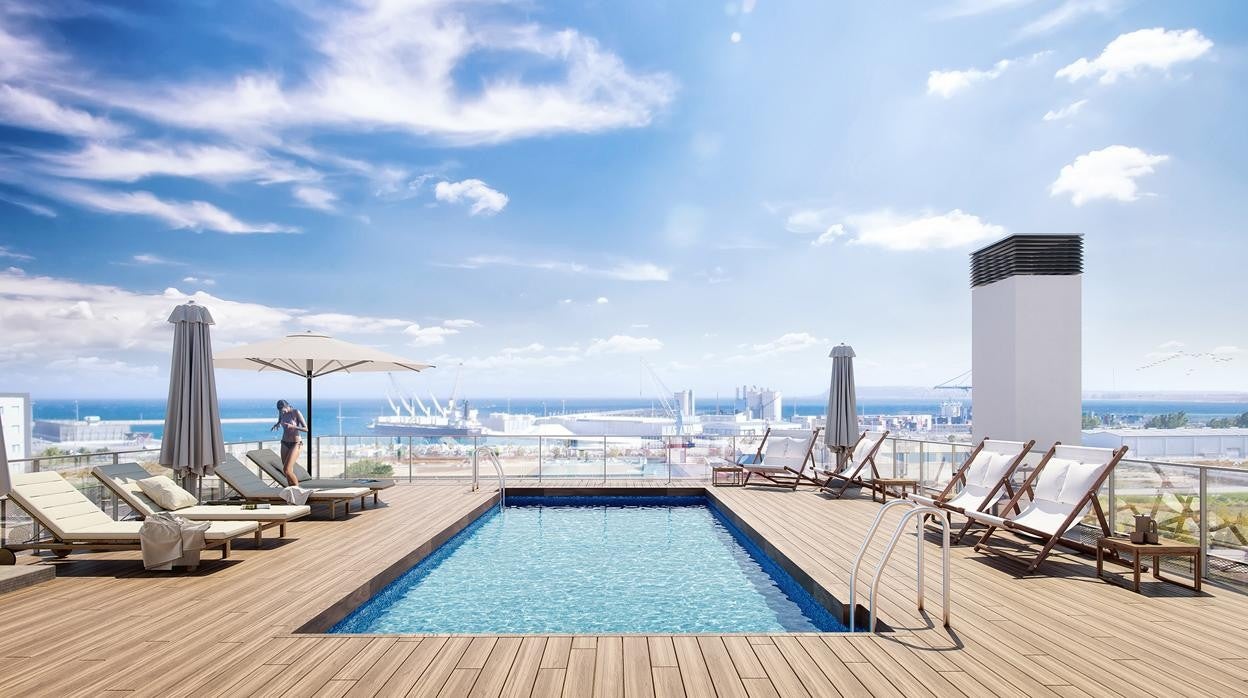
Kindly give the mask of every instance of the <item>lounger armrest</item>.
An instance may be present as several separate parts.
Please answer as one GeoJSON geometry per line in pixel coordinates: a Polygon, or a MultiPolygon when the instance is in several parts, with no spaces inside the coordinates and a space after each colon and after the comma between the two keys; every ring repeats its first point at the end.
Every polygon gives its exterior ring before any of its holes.
{"type": "Polygon", "coordinates": [[[974,511],[963,511],[966,517],[984,524],[1000,527],[1005,527],[1008,523],[1004,518],[992,515],[984,512],[974,511]]]}
{"type": "Polygon", "coordinates": [[[922,505],[935,507],[939,508],[941,506],[935,499],[921,495],[911,493],[906,495],[908,499],[922,505]]]}

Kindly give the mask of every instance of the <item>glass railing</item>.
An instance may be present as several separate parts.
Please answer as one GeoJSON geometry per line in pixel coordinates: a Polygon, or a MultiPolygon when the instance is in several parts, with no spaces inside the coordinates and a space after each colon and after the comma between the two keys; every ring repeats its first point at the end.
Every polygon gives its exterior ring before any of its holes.
{"type": "MultiPolygon", "coordinates": [[[[321,436],[310,439],[313,475],[324,478],[393,478],[405,483],[476,482],[482,476],[487,484],[495,475],[484,463],[473,464],[477,447],[494,448],[509,483],[518,485],[547,482],[633,482],[695,484],[710,482],[712,467],[733,462],[739,454],[755,452],[762,436],[577,436],[487,435],[477,436],[386,437],[380,436],[321,436]]],[[[1152,514],[1164,536],[1202,545],[1206,577],[1248,586],[1248,470],[1217,466],[1130,459],[1121,462],[1099,496],[1115,532],[1131,530],[1134,514],[1152,514]]],[[[882,476],[917,480],[928,493],[943,489],[974,447],[968,443],[889,437],[881,448],[876,461],[882,476]]],[[[138,462],[155,474],[168,472],[158,464],[158,448],[103,453],[55,455],[12,461],[19,468],[58,471],[98,505],[120,517],[128,513],[90,474],[91,467],[100,463],[138,462]]],[[[278,440],[229,443],[225,448],[247,465],[246,452],[258,448],[280,449],[278,440]]],[[[835,458],[820,442],[812,452],[819,469],[830,469],[835,458]]],[[[204,478],[204,496],[226,495],[225,487],[215,478],[204,478]]],[[[10,505],[5,512],[5,525],[11,532],[22,523],[21,513],[10,505]]],[[[1043,453],[1035,453],[1015,475],[1019,485],[1043,453]]]]}

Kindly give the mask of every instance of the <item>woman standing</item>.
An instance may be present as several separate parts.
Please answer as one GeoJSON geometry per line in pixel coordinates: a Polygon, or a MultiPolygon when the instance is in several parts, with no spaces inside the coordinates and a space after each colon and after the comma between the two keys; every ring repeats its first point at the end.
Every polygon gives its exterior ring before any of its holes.
{"type": "Polygon", "coordinates": [[[301,413],[284,400],[279,400],[276,405],[278,413],[278,422],[272,426],[270,431],[282,428],[281,451],[281,457],[287,482],[291,486],[298,486],[299,482],[294,470],[294,466],[298,461],[300,455],[302,443],[300,432],[309,432],[306,423],[301,413]]]}

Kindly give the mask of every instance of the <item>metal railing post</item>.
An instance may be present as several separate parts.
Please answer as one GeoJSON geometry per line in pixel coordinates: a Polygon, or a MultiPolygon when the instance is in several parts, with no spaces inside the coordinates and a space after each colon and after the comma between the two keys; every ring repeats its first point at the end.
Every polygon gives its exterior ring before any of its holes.
{"type": "Polygon", "coordinates": [[[925,475],[926,471],[924,442],[920,441],[918,455],[919,462],[918,477],[918,489],[920,493],[924,490],[926,478],[925,475]]]}
{"type": "Polygon", "coordinates": [[[603,468],[603,483],[605,484],[607,481],[607,437],[604,435],[602,440],[603,450],[602,462],[603,468]]]}
{"type": "Polygon", "coordinates": [[[473,435],[472,479],[471,489],[475,492],[478,488],[479,462],[478,456],[479,442],[479,437],[473,435]]]}
{"type": "Polygon", "coordinates": [[[539,436],[538,439],[538,476],[539,484],[542,480],[543,458],[543,437],[539,436]]]}
{"type": "Polygon", "coordinates": [[[342,443],[343,453],[342,461],[343,465],[343,476],[344,478],[348,477],[348,437],[344,435],[342,443]]]}
{"type": "Polygon", "coordinates": [[[409,436],[408,439],[407,449],[408,473],[409,484],[412,484],[413,480],[413,450],[414,446],[413,437],[409,436]]]}
{"type": "Polygon", "coordinates": [[[1209,537],[1208,494],[1208,482],[1207,469],[1199,468],[1199,502],[1200,506],[1199,525],[1199,542],[1201,553],[1201,564],[1199,569],[1194,570],[1194,574],[1200,574],[1202,579],[1208,576],[1209,566],[1209,537]]]}

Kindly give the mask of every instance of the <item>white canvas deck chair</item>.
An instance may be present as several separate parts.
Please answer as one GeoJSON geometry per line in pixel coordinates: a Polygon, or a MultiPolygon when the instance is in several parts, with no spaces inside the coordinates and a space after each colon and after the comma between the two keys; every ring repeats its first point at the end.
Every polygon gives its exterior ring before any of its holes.
{"type": "Polygon", "coordinates": [[[1127,450],[1125,446],[1115,450],[1055,444],[1031,473],[1020,489],[1005,506],[1003,518],[978,511],[965,511],[968,517],[989,527],[975,546],[975,550],[1000,555],[1026,566],[1027,573],[1034,572],[1058,544],[1084,552],[1093,552],[1094,548],[1080,542],[1062,538],[1079,521],[1090,508],[1096,515],[1103,536],[1110,536],[1110,529],[1097,494],[1127,450]],[[1027,559],[991,546],[987,543],[999,529],[1037,538],[1045,542],[1035,558],[1027,559]],[[1010,514],[1020,503],[1025,494],[1029,498],[1026,506],[1017,513],[1010,514]]]}
{"type": "MultiPolygon", "coordinates": [[[[992,507],[1003,498],[1012,499],[1015,493],[1011,480],[1016,470],[1024,461],[1034,444],[1034,440],[1023,442],[990,440],[986,436],[972,451],[941,492],[932,497],[915,494],[908,495],[911,500],[961,515],[966,516],[966,510],[993,514],[992,507]]],[[[975,520],[968,518],[964,526],[954,537],[955,544],[967,533],[975,520]]],[[[1020,511],[1016,503],[1013,511],[1020,511]]]]}
{"type": "Polygon", "coordinates": [[[768,428],[756,452],[750,457],[738,460],[738,464],[745,470],[746,474],[743,484],[794,489],[802,483],[818,486],[819,482],[813,476],[814,462],[813,451],[822,427],[817,427],[809,432],[784,432],[768,428]],[[811,465],[811,472],[807,473],[807,464],[811,465]]]}
{"type": "Polygon", "coordinates": [[[889,432],[885,430],[881,432],[863,432],[851,451],[850,455],[837,470],[824,472],[820,487],[826,491],[836,490],[832,493],[840,499],[850,487],[864,487],[875,489],[874,481],[880,477],[876,463],[876,456],[889,432]]]}

